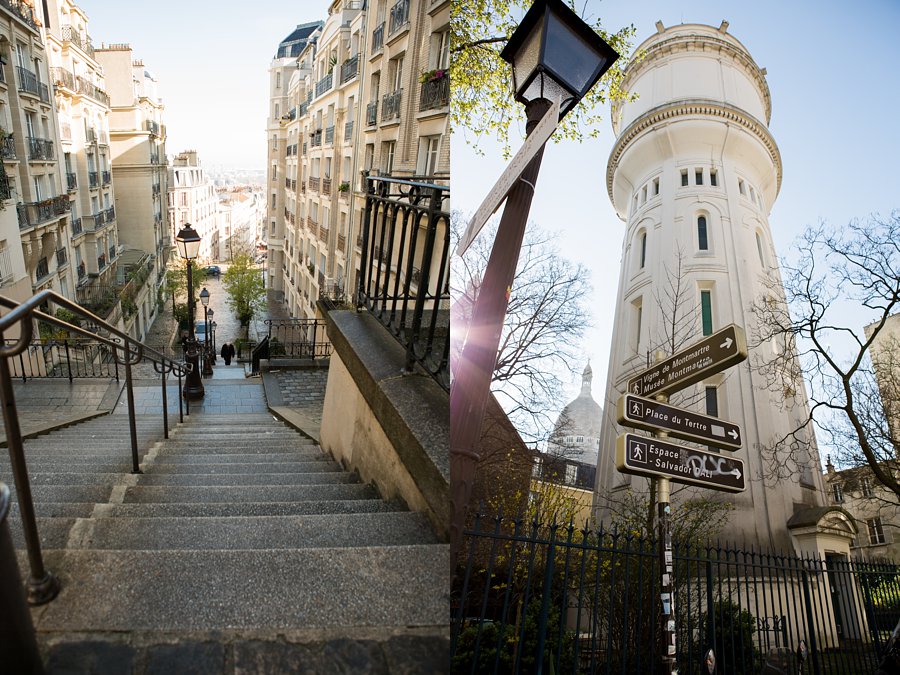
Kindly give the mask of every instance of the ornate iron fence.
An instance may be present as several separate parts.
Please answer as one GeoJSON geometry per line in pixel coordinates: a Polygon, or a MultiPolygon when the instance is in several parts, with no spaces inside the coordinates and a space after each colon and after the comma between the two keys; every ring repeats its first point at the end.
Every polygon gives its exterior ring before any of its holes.
{"type": "MultiPolygon", "coordinates": [[[[467,559],[453,582],[451,628],[451,672],[470,673],[545,672],[566,673],[656,673],[660,593],[659,553],[655,542],[626,532],[580,529],[574,526],[478,515],[471,530],[465,532],[467,559]]],[[[675,622],[677,660],[680,673],[699,673],[707,650],[714,649],[717,673],[746,674],[769,672],[851,675],[874,672],[881,652],[900,615],[900,565],[851,561],[839,556],[801,556],[722,546],[686,546],[674,541],[671,552],[673,564],[669,618],[675,622]],[[802,641],[808,650],[804,663],[797,656],[802,641]]]]}
{"type": "Polygon", "coordinates": [[[449,389],[448,357],[449,353],[449,187],[386,177],[371,177],[367,179],[367,194],[362,228],[363,242],[357,301],[357,306],[367,308],[407,350],[407,369],[411,371],[417,363],[443,387],[449,389]],[[417,281],[413,279],[414,270],[421,270],[417,281]]]}

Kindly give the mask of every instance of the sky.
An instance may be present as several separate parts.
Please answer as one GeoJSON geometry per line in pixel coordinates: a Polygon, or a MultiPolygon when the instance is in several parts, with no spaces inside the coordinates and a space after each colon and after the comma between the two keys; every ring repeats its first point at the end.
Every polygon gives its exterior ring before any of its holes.
{"type": "MultiPolygon", "coordinates": [[[[718,27],[723,19],[729,22],[728,32],[744,44],[759,65],[766,68],[772,103],[770,129],[781,151],[784,180],[769,219],[777,254],[790,257],[792,243],[807,227],[824,221],[836,226],[877,213],[887,215],[900,206],[900,124],[900,79],[896,74],[900,58],[900,42],[895,31],[900,24],[900,3],[888,0],[857,2],[793,2],[758,0],[753,2],[586,0],[582,16],[592,19],[599,16],[610,31],[632,23],[637,29],[634,48],[654,32],[657,19],[669,26],[681,23],[704,23],[718,27]]],[[[606,106],[600,137],[578,144],[571,141],[547,144],[529,218],[542,227],[559,233],[561,254],[591,269],[593,292],[587,304],[595,326],[587,332],[582,349],[593,365],[593,397],[603,404],[624,226],[610,204],[605,185],[606,164],[614,139],[606,106]]],[[[460,130],[455,130],[451,150],[452,206],[466,214],[473,213],[506,165],[496,143],[480,143],[485,156],[476,156],[460,130]]],[[[568,398],[575,398],[580,388],[583,363],[574,370],[568,383],[568,398]]],[[[514,153],[525,131],[511,140],[514,153]]]]}
{"type": "Polygon", "coordinates": [[[265,169],[266,163],[266,121],[268,105],[268,69],[279,44],[298,24],[326,18],[328,3],[323,0],[240,2],[232,0],[166,0],[122,2],[118,0],[75,0],[88,16],[88,31],[96,48],[104,43],[128,43],[157,80],[159,93],[165,105],[164,118],[168,133],[167,152],[170,156],[187,149],[197,149],[204,167],[265,169]]]}

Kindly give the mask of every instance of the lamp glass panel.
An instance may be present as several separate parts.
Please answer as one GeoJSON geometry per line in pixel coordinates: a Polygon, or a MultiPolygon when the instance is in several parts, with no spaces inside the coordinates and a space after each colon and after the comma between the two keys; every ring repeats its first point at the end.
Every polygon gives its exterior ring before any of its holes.
{"type": "Polygon", "coordinates": [[[540,55],[541,41],[543,30],[543,22],[539,21],[532,29],[514,57],[515,86],[520,88],[538,66],[540,55]]]}
{"type": "Polygon", "coordinates": [[[553,77],[546,73],[541,72],[531,83],[523,95],[524,100],[531,101],[542,98],[551,101],[559,99],[564,102],[572,97],[571,93],[558,84],[553,77]]]}
{"type": "Polygon", "coordinates": [[[568,85],[582,96],[586,93],[591,84],[590,80],[600,65],[602,58],[592,46],[555,15],[550,12],[547,22],[547,35],[544,59],[545,64],[565,80],[568,85]]]}

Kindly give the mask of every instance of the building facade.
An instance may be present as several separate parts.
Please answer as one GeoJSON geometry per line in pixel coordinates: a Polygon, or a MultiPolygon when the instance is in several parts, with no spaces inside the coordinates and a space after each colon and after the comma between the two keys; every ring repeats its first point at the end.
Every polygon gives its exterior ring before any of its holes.
{"type": "MultiPolygon", "coordinates": [[[[269,286],[294,317],[314,317],[317,299],[345,300],[356,285],[362,246],[361,227],[366,188],[364,172],[442,182],[449,180],[448,106],[449,102],[449,2],[438,0],[363,3],[352,0],[335,0],[328,8],[328,16],[320,26],[304,24],[309,33],[293,64],[282,55],[270,67],[269,171],[269,286]]],[[[278,50],[283,53],[294,32],[278,50]]]]}
{"type": "MultiPolygon", "coordinates": [[[[779,149],[767,126],[771,113],[771,98],[764,71],[723,23],[719,28],[694,24],[663,27],[638,47],[647,55],[627,68],[623,85],[639,97],[613,107],[612,122],[617,137],[608,162],[606,179],[610,200],[626,225],[599,453],[595,508],[600,521],[623,490],[646,490],[647,478],[620,473],[615,466],[616,437],[623,432],[613,412],[629,377],[647,367],[649,355],[661,350],[667,355],[733,323],[750,335],[757,333],[752,304],[762,296],[770,303],[785,303],[768,217],[781,185],[782,167],[779,149]],[[680,269],[681,306],[671,306],[669,285],[680,269]],[[677,337],[669,329],[675,322],[684,328],[677,337]],[[671,344],[679,336],[683,344],[671,344]]],[[[778,443],[808,418],[808,405],[802,380],[788,390],[773,392],[752,365],[752,358],[672,396],[672,403],[741,424],[745,446],[734,455],[744,461],[747,490],[725,497],[735,505],[728,536],[744,543],[772,548],[828,551],[846,555],[853,528],[843,515],[829,511],[813,436],[801,437],[804,446],[791,476],[773,476],[764,449],[773,449],[781,460],[789,448],[778,443]],[[826,530],[835,536],[824,543],[826,530]]],[[[759,349],[792,349],[792,345],[768,344],[759,349]]],[[[708,490],[685,491],[695,497],[712,495],[708,490]]]]}
{"type": "Polygon", "coordinates": [[[198,256],[201,261],[220,261],[224,250],[218,229],[217,216],[218,203],[213,182],[206,174],[195,150],[188,150],[177,155],[173,160],[169,173],[168,212],[172,229],[171,236],[173,241],[179,230],[187,223],[191,224],[201,238],[201,242],[198,256]]]}

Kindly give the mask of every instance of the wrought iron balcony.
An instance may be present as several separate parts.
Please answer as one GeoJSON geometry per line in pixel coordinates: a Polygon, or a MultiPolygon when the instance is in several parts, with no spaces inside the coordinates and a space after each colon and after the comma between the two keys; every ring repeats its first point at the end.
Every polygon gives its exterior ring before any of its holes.
{"type": "Polygon", "coordinates": [[[99,187],[99,175],[97,171],[91,171],[88,173],[89,177],[89,187],[92,189],[99,187]]]}
{"type": "Polygon", "coordinates": [[[43,102],[48,103],[50,102],[48,87],[40,81],[37,75],[33,72],[18,65],[16,68],[19,80],[19,91],[29,93],[39,97],[43,102]]]}
{"type": "Polygon", "coordinates": [[[342,85],[354,78],[358,74],[359,68],[359,54],[357,54],[350,58],[342,64],[340,71],[340,82],[342,85]]]}
{"type": "Polygon", "coordinates": [[[338,235],[337,249],[342,252],[345,252],[346,248],[346,236],[342,234],[338,235]]]}
{"type": "Polygon", "coordinates": [[[298,112],[298,117],[302,118],[303,117],[307,114],[308,110],[308,106],[309,104],[305,102],[304,102],[299,105],[298,112]]]}
{"type": "Polygon", "coordinates": [[[109,171],[102,171],[101,176],[101,181],[103,185],[108,185],[111,181],[111,172],[109,171]]]}
{"type": "Polygon", "coordinates": [[[90,37],[86,34],[75,29],[70,25],[63,25],[61,28],[61,36],[63,41],[77,46],[84,52],[93,58],[94,56],[94,49],[90,37]]]}
{"type": "Polygon", "coordinates": [[[109,254],[109,258],[110,262],[115,259],[116,255],[116,249],[115,245],[111,245],[108,250],[109,254]]]}
{"type": "Polygon", "coordinates": [[[311,177],[309,180],[309,189],[312,191],[320,191],[320,187],[321,185],[319,177],[311,177]]]}
{"type": "Polygon", "coordinates": [[[311,232],[315,232],[317,227],[317,223],[315,222],[311,216],[307,216],[306,222],[308,228],[311,232]]]}
{"type": "Polygon", "coordinates": [[[38,202],[22,203],[17,205],[18,220],[20,229],[26,229],[54,219],[68,212],[70,208],[70,204],[68,195],[59,195],[59,196],[38,202]]]}
{"type": "Polygon", "coordinates": [[[46,257],[41,257],[38,261],[35,271],[35,275],[36,283],[39,283],[47,277],[49,276],[49,266],[48,261],[46,257]]]}
{"type": "Polygon", "coordinates": [[[104,211],[100,211],[98,212],[84,217],[84,228],[88,231],[99,231],[106,225],[106,216],[104,211]]]}
{"type": "Polygon", "coordinates": [[[31,28],[36,31],[39,30],[35,19],[33,7],[28,5],[20,0],[0,0],[0,5],[8,9],[31,28]]]}
{"type": "Polygon", "coordinates": [[[400,0],[390,9],[390,24],[389,37],[393,35],[409,24],[409,12],[410,4],[409,0],[400,0]]]}
{"type": "Polygon", "coordinates": [[[366,113],[366,122],[367,126],[374,126],[377,122],[377,101],[367,104],[366,113]]]}
{"type": "Polygon", "coordinates": [[[317,129],[311,134],[311,138],[310,145],[313,147],[317,147],[322,145],[322,129],[317,129]]]}
{"type": "Polygon", "coordinates": [[[423,111],[446,107],[449,105],[449,74],[445,71],[440,71],[444,73],[442,77],[424,82],[421,87],[420,102],[419,110],[423,111]]]}
{"type": "Polygon", "coordinates": [[[334,125],[325,128],[325,134],[324,141],[325,139],[325,144],[329,145],[333,145],[334,139],[334,125]]]}
{"type": "Polygon", "coordinates": [[[106,258],[106,254],[102,254],[97,258],[98,264],[98,270],[102,270],[106,267],[108,263],[106,258]]]}
{"type": "Polygon", "coordinates": [[[354,126],[354,121],[352,120],[345,123],[344,130],[344,140],[349,141],[352,137],[353,130],[354,126]]]}
{"type": "Polygon", "coordinates": [[[71,222],[72,230],[72,236],[74,237],[80,235],[84,232],[81,218],[73,218],[71,222]]]}
{"type": "Polygon", "coordinates": [[[315,89],[315,96],[318,97],[331,89],[333,85],[333,73],[328,73],[325,77],[321,78],[317,83],[315,89]]]}
{"type": "Polygon", "coordinates": [[[156,122],[152,120],[145,120],[145,129],[150,132],[150,134],[154,136],[159,135],[160,125],[156,122]]]}
{"type": "Polygon", "coordinates": [[[0,144],[0,153],[3,159],[16,159],[16,151],[14,139],[13,135],[8,135],[0,144]]]}
{"type": "Polygon", "coordinates": [[[86,263],[82,262],[77,265],[77,276],[79,281],[87,277],[86,267],[86,263]]]}
{"type": "Polygon", "coordinates": [[[318,234],[320,238],[323,242],[327,242],[328,235],[330,230],[323,224],[319,226],[318,234]]]}
{"type": "Polygon", "coordinates": [[[324,194],[331,194],[332,182],[331,178],[327,177],[322,179],[322,188],[321,192],[324,194]]]}
{"type": "Polygon", "coordinates": [[[400,110],[403,90],[401,89],[384,96],[382,102],[382,122],[400,118],[400,110]]]}
{"type": "Polygon", "coordinates": [[[56,250],[57,268],[62,268],[68,264],[67,251],[64,247],[56,250]]]}
{"type": "Polygon", "coordinates": [[[77,189],[77,174],[73,172],[67,172],[66,174],[67,186],[67,190],[71,191],[77,189]]]}
{"type": "Polygon", "coordinates": [[[66,68],[58,67],[52,67],[50,70],[51,79],[52,79],[57,88],[64,88],[69,90],[74,93],[76,91],[75,78],[74,74],[66,68]]]}
{"type": "Polygon", "coordinates": [[[383,21],[374,29],[372,37],[372,53],[374,54],[383,48],[385,23],[383,21]]]}
{"type": "Polygon", "coordinates": [[[77,91],[94,99],[107,107],[109,106],[109,98],[108,94],[93,83],[83,77],[77,76],[76,81],[77,91]]]}
{"type": "Polygon", "coordinates": [[[12,198],[12,192],[8,176],[5,171],[0,166],[0,200],[6,200],[12,198]]]}
{"type": "Polygon", "coordinates": [[[116,219],[115,207],[110,205],[104,212],[105,218],[105,222],[110,223],[116,219]]]}
{"type": "Polygon", "coordinates": [[[47,139],[29,137],[27,139],[29,151],[28,155],[30,160],[55,160],[54,146],[53,142],[47,139]]]}

